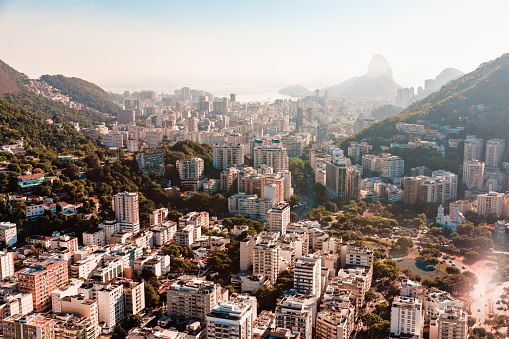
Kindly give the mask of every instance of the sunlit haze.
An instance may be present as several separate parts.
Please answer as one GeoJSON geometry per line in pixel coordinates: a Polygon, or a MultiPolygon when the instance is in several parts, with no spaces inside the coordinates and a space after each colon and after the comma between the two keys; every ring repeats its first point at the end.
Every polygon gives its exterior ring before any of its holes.
{"type": "Polygon", "coordinates": [[[0,1],[0,58],[31,77],[38,77],[43,74],[61,74],[80,77],[112,90],[135,88],[160,89],[187,86],[204,89],[208,86],[266,86],[279,87],[297,83],[312,89],[333,85],[366,72],[370,58],[378,52],[387,58],[394,72],[395,81],[403,86],[422,86],[425,79],[435,77],[443,68],[454,67],[466,72],[472,71],[482,62],[496,58],[505,52],[509,22],[506,17],[509,9],[507,1],[470,1],[428,1],[424,2],[394,1],[212,1],[0,1]]]}

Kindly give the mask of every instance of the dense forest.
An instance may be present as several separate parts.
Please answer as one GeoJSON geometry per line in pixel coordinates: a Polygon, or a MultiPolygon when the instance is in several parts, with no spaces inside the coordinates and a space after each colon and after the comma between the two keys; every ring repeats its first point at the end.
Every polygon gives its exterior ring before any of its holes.
{"type": "Polygon", "coordinates": [[[62,75],[43,75],[40,79],[55,88],[59,89],[61,93],[70,97],[75,101],[102,112],[116,115],[120,109],[117,105],[110,101],[110,95],[98,86],[92,83],[79,78],[71,77],[66,77],[62,75]]]}

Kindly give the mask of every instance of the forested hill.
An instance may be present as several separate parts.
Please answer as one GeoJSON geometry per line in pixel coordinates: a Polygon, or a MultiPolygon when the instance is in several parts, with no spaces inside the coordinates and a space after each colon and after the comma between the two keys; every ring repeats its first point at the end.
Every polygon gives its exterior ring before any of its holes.
{"type": "MultiPolygon", "coordinates": [[[[60,154],[72,153],[79,155],[84,155],[97,148],[97,143],[76,130],[68,124],[63,123],[61,127],[56,124],[50,124],[43,122],[43,118],[38,115],[18,108],[4,100],[0,99],[0,144],[8,144],[12,143],[16,140],[23,138],[24,142],[25,148],[29,153],[39,156],[43,155],[51,157],[60,154]]],[[[56,122],[60,122],[61,118],[56,118],[56,122]]]]}
{"type": "Polygon", "coordinates": [[[27,87],[29,80],[27,76],[17,71],[4,62],[0,60],[0,73],[2,73],[4,79],[3,84],[7,78],[10,87],[5,86],[6,91],[0,92],[0,98],[10,103],[14,106],[28,113],[36,114],[45,119],[51,119],[56,116],[61,118],[66,122],[74,121],[79,123],[81,127],[92,127],[93,124],[99,124],[110,120],[97,111],[85,109],[79,110],[71,108],[62,103],[54,101],[41,95],[36,94],[27,87]]]}
{"type": "Polygon", "coordinates": [[[482,138],[506,138],[509,127],[509,54],[505,54],[495,60],[481,64],[477,69],[455,80],[444,86],[440,90],[413,104],[398,115],[391,116],[368,127],[353,136],[342,141],[340,146],[345,149],[351,140],[365,140],[372,143],[377,147],[383,144],[390,144],[392,137],[397,134],[395,127],[396,122],[415,123],[419,121],[430,124],[447,125],[454,127],[462,126],[466,128],[459,137],[469,133],[475,134],[482,138]],[[473,105],[485,105],[483,109],[472,109],[473,105]]]}
{"type": "Polygon", "coordinates": [[[40,79],[55,88],[59,89],[62,94],[69,96],[73,100],[104,113],[117,114],[120,109],[117,105],[110,101],[110,95],[97,85],[79,78],[73,77],[66,77],[62,75],[44,75],[40,77],[40,79]]]}

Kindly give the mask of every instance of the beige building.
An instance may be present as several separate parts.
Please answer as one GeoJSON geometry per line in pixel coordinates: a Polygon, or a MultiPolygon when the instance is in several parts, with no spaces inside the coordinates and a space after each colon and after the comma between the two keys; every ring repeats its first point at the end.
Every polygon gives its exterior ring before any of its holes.
{"type": "Polygon", "coordinates": [[[252,312],[252,307],[248,304],[229,301],[219,303],[213,307],[209,314],[206,316],[207,326],[207,339],[231,339],[229,338],[247,339],[252,338],[253,334],[252,325],[253,325],[252,312]]]}
{"type": "Polygon", "coordinates": [[[271,241],[262,241],[262,242],[254,246],[253,253],[253,274],[267,276],[270,280],[271,284],[275,284],[279,273],[279,267],[281,259],[281,248],[279,244],[275,242],[271,241]]]}
{"type": "Polygon", "coordinates": [[[503,214],[504,202],[504,193],[490,192],[485,194],[481,194],[477,196],[477,212],[479,216],[487,216],[491,214],[496,214],[500,216],[504,215],[503,214]]]}
{"type": "Polygon", "coordinates": [[[234,166],[240,166],[244,164],[244,144],[217,144],[213,146],[213,167],[217,169],[225,169],[234,166]]]}
{"type": "Polygon", "coordinates": [[[279,204],[271,209],[267,213],[267,230],[271,232],[277,232],[282,235],[286,234],[286,229],[290,222],[290,205],[285,202],[279,204]]]}
{"type": "Polygon", "coordinates": [[[316,339],[348,339],[356,325],[354,320],[355,310],[353,307],[327,307],[318,312],[316,320],[316,339]]]}
{"type": "Polygon", "coordinates": [[[485,164],[476,160],[470,161],[464,161],[463,166],[463,183],[465,183],[469,189],[476,189],[480,190],[483,189],[483,182],[484,170],[485,164]]]}
{"type": "Polygon", "coordinates": [[[0,280],[3,280],[12,277],[14,274],[14,264],[13,253],[11,252],[6,252],[0,251],[0,280]]]}
{"type": "Polygon", "coordinates": [[[55,339],[55,322],[53,319],[47,318],[39,314],[26,315],[14,314],[2,321],[3,333],[3,338],[8,339],[55,339]]]}
{"type": "Polygon", "coordinates": [[[90,319],[91,324],[94,330],[93,332],[94,336],[87,336],[87,339],[95,338],[99,337],[99,318],[98,302],[97,300],[87,299],[82,295],[78,294],[78,295],[64,297],[61,302],[61,313],[72,314],[90,319]]]}
{"type": "Polygon", "coordinates": [[[274,173],[278,173],[282,171],[288,170],[289,161],[287,152],[286,148],[267,146],[262,147],[257,147],[254,149],[254,153],[253,157],[254,161],[254,168],[257,169],[264,165],[269,166],[273,168],[274,173]]]}

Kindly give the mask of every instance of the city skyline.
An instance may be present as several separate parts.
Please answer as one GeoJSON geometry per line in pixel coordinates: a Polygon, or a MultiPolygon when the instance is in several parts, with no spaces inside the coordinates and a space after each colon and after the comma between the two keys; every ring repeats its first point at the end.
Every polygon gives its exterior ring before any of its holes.
{"type": "Polygon", "coordinates": [[[428,2],[425,6],[397,1],[381,4],[370,1],[355,4],[327,1],[316,4],[304,2],[251,2],[239,3],[227,1],[183,3],[157,1],[146,3],[112,1],[105,3],[94,1],[88,3],[53,1],[42,4],[32,1],[0,1],[0,38],[2,42],[1,59],[35,79],[43,74],[61,74],[79,77],[98,84],[108,90],[137,88],[158,89],[186,86],[213,90],[212,86],[252,86],[281,87],[298,83],[312,89],[330,86],[366,72],[369,61],[374,54],[379,53],[386,57],[393,69],[395,81],[404,87],[422,86],[425,79],[433,78],[445,68],[453,67],[469,73],[484,61],[493,59],[504,53],[504,47],[499,44],[509,25],[502,17],[509,5],[501,1],[494,1],[480,8],[473,2],[428,2]]]}

